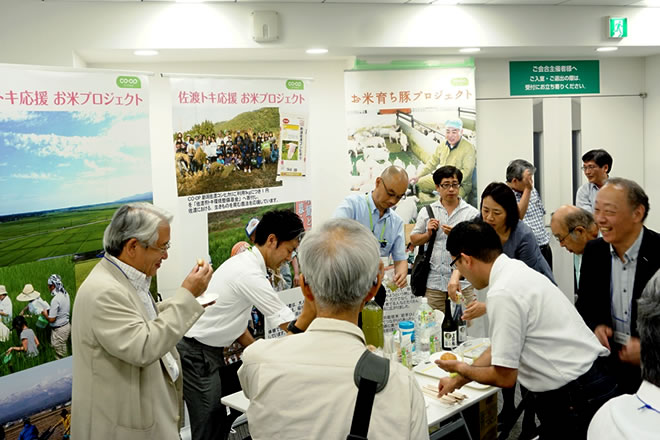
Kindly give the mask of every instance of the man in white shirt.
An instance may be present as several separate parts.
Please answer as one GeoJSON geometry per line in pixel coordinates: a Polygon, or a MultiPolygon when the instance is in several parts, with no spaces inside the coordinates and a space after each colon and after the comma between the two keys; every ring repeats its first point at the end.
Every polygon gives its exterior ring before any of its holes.
{"type": "MultiPolygon", "coordinates": [[[[298,252],[301,267],[300,284],[307,303],[315,305],[315,318],[304,333],[268,341],[260,340],[245,350],[239,376],[244,392],[251,402],[247,412],[252,439],[267,440],[278,438],[344,440],[349,432],[358,390],[354,381],[355,366],[366,349],[364,335],[357,325],[358,315],[365,304],[375,296],[382,280],[382,264],[379,259],[379,243],[368,228],[351,219],[334,219],[306,234],[298,252]]],[[[369,440],[389,439],[414,440],[429,438],[424,399],[414,377],[399,363],[390,363],[388,380],[383,390],[375,395],[368,431],[369,440]]]]}
{"type": "Polygon", "coordinates": [[[623,439],[650,440],[658,438],[660,425],[660,272],[656,272],[646,286],[642,295],[638,302],[637,330],[639,334],[641,346],[642,383],[636,393],[623,395],[610,400],[601,407],[594,417],[589,427],[588,440],[616,440],[623,439]]]}
{"type": "MultiPolygon", "coordinates": [[[[459,197],[459,190],[462,184],[463,173],[457,168],[449,165],[437,169],[433,174],[433,179],[440,199],[430,205],[435,218],[430,218],[426,207],[420,209],[415,226],[411,233],[411,243],[416,246],[428,243],[434,231],[437,231],[430,263],[431,269],[427,281],[426,296],[431,307],[445,312],[445,301],[447,297],[448,285],[453,270],[449,265],[451,261],[451,257],[445,246],[447,237],[453,226],[463,221],[473,219],[479,215],[478,210],[459,197]]],[[[461,293],[468,298],[473,298],[473,289],[466,280],[461,282],[461,293]]]]}
{"type": "MultiPolygon", "coordinates": [[[[228,259],[215,272],[208,288],[208,292],[218,294],[215,304],[208,307],[205,313],[176,346],[181,354],[184,373],[184,398],[189,413],[193,440],[214,440],[226,438],[230,428],[225,422],[226,410],[220,401],[222,394],[221,370],[224,366],[223,349],[236,341],[246,347],[253,343],[254,339],[248,328],[252,307],[256,307],[267,319],[278,324],[284,330],[288,329],[287,324],[294,321],[295,315],[279,298],[269,282],[267,269],[276,270],[282,263],[291,259],[292,254],[299,244],[299,238],[305,229],[299,216],[290,210],[274,210],[264,214],[255,231],[255,246],[228,259]]],[[[298,328],[305,330],[306,324],[298,321],[298,328]]]]}
{"type": "Polygon", "coordinates": [[[610,154],[606,151],[602,149],[594,149],[585,153],[582,157],[583,164],[582,169],[588,181],[579,188],[576,195],[576,206],[584,209],[592,213],[594,212],[595,202],[598,191],[605,183],[608,178],[612,168],[613,160],[610,154]]]}
{"type": "Polygon", "coordinates": [[[0,321],[1,321],[8,325],[11,324],[13,312],[13,308],[11,300],[8,296],[8,293],[4,285],[0,285],[0,321]]]}
{"type": "Polygon", "coordinates": [[[439,392],[442,396],[471,381],[511,388],[517,380],[533,393],[536,411],[541,423],[541,439],[563,439],[584,438],[590,420],[597,409],[617,392],[616,381],[603,373],[603,366],[609,351],[603,347],[562,292],[544,276],[520,261],[511,259],[502,253],[501,242],[496,232],[483,221],[462,222],[454,227],[447,240],[447,249],[454,258],[453,263],[477,290],[489,287],[487,295],[491,347],[471,365],[457,361],[435,361],[439,366],[449,372],[458,372],[458,376],[440,380],[439,392]]]}

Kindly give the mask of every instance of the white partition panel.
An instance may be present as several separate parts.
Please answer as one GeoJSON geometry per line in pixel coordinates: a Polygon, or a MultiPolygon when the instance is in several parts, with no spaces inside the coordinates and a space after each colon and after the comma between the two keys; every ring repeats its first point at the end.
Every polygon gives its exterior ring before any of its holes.
{"type": "Polygon", "coordinates": [[[477,113],[478,117],[477,132],[479,143],[477,150],[477,176],[479,200],[481,192],[486,185],[493,181],[505,181],[506,167],[511,160],[519,158],[533,161],[533,118],[532,99],[509,99],[505,100],[495,99],[493,100],[477,100],[477,113]]]}
{"type": "MultiPolygon", "coordinates": [[[[620,97],[581,97],[582,152],[597,148],[602,148],[608,151],[613,157],[613,163],[611,176],[624,177],[644,185],[644,123],[643,100],[636,96],[622,96],[620,97]]],[[[582,182],[586,181],[583,175],[582,182]]]]}
{"type": "MultiPolygon", "coordinates": [[[[572,122],[572,110],[571,100],[566,98],[544,98],[543,103],[543,139],[542,162],[543,169],[542,196],[546,210],[545,224],[549,225],[551,213],[564,204],[571,204],[573,191],[572,186],[572,122]]],[[[572,303],[574,298],[573,255],[559,246],[558,241],[551,237],[550,243],[553,255],[553,272],[558,285],[572,303]]]]}

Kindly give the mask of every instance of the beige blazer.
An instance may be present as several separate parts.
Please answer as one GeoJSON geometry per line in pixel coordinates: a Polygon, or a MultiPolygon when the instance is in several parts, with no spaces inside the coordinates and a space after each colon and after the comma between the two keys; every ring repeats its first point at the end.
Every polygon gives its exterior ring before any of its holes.
{"type": "Polygon", "coordinates": [[[157,318],[149,322],[142,302],[134,287],[116,266],[104,258],[95,267],[81,286],[75,298],[72,320],[73,374],[71,433],[74,440],[102,439],[107,440],[126,440],[139,439],[178,440],[182,411],[182,369],[175,345],[205,310],[185,288],[179,288],[173,297],[159,304],[157,318]],[[180,374],[175,384],[171,379],[159,359],[168,351],[174,356],[179,366],[180,374]]]}

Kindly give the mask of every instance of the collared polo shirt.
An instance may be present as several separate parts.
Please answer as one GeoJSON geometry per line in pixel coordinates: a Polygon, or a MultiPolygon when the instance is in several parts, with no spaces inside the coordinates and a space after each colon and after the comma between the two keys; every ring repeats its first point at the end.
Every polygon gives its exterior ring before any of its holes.
{"type": "Polygon", "coordinates": [[[543,392],[557,389],[576,379],[588,371],[599,356],[607,356],[609,352],[599,341],[567,298],[548,278],[519,261],[502,254],[495,261],[490,272],[487,302],[491,343],[491,365],[518,369],[518,381],[533,392],[543,392]]]}

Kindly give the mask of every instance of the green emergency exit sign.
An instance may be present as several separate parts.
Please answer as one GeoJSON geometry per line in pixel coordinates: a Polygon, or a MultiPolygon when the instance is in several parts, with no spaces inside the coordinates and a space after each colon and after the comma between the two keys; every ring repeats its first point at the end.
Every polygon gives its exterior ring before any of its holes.
{"type": "Polygon", "coordinates": [[[623,17],[609,17],[609,32],[608,37],[614,39],[618,39],[623,38],[628,36],[627,18],[623,17]]]}

